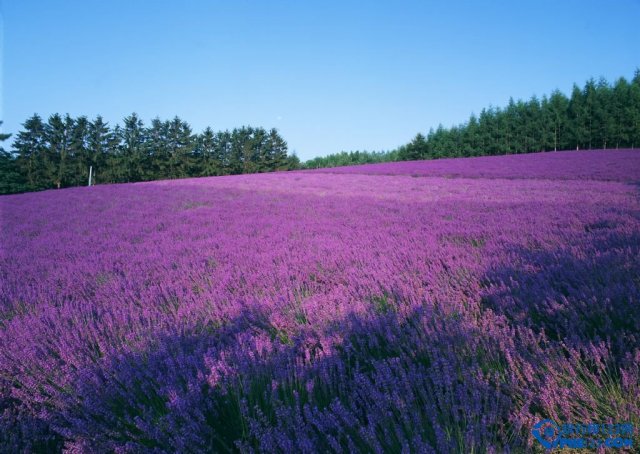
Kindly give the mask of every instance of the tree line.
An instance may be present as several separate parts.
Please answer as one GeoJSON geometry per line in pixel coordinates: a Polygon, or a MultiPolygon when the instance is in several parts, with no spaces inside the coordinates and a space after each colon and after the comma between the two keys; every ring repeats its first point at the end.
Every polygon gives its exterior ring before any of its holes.
{"type": "MultiPolygon", "coordinates": [[[[248,126],[217,132],[208,127],[201,134],[195,134],[189,124],[178,117],[165,121],[155,118],[148,127],[135,113],[124,119],[123,124],[112,127],[99,116],[92,121],[84,116],[73,118],[69,115],[52,114],[46,122],[37,114],[24,121],[22,130],[16,135],[11,152],[0,149],[0,194],[76,186],[88,184],[89,168],[93,167],[94,183],[119,183],[202,176],[209,176],[289,170],[301,166],[297,156],[288,154],[287,143],[275,129],[268,130],[248,126]]],[[[9,135],[0,135],[0,141],[8,139],[9,135]]]]}
{"type": "Polygon", "coordinates": [[[344,151],[322,157],[317,157],[305,162],[303,167],[310,169],[333,167],[354,165],[394,161],[399,160],[398,153],[395,149],[392,151],[354,151],[348,152],[344,151]]]}
{"type": "Polygon", "coordinates": [[[640,69],[630,81],[620,77],[613,85],[604,80],[589,79],[582,88],[574,85],[569,97],[557,90],[540,98],[534,96],[527,101],[510,99],[506,107],[500,108],[490,107],[482,110],[479,115],[471,115],[467,122],[448,128],[441,125],[425,134],[419,132],[411,142],[394,150],[385,152],[343,152],[313,159],[305,163],[306,168],[329,167],[391,161],[523,153],[575,149],[640,148],[640,69]]]}

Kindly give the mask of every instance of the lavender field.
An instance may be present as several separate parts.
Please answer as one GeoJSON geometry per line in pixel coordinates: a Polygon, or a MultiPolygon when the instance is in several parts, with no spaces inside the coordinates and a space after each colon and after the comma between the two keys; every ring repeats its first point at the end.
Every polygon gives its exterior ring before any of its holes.
{"type": "Polygon", "coordinates": [[[553,153],[397,163],[320,170],[96,186],[0,197],[0,452],[421,452],[537,452],[543,449],[531,435],[532,425],[544,418],[565,422],[630,422],[640,426],[640,150],[553,153]]]}

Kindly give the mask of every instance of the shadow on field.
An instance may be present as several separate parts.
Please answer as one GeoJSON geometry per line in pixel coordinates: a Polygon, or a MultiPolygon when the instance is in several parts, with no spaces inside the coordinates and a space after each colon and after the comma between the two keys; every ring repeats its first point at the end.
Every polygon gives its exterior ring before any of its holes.
{"type": "Polygon", "coordinates": [[[576,342],[610,340],[615,353],[620,357],[625,353],[640,348],[640,231],[615,231],[615,225],[610,222],[604,221],[585,225],[585,246],[550,251],[521,248],[508,251],[513,263],[494,267],[482,278],[483,292],[481,301],[483,306],[507,317],[511,322],[528,326],[538,332],[543,331],[552,340],[575,340],[576,342]]]}
{"type": "Polygon", "coordinates": [[[0,378],[0,452],[15,453],[20,452],[37,453],[62,452],[63,438],[52,430],[47,422],[34,416],[21,405],[17,400],[10,397],[7,383],[0,378]]]}
{"type": "Polygon", "coordinates": [[[402,315],[390,305],[386,313],[348,319],[320,335],[308,327],[293,339],[285,339],[268,324],[266,315],[256,311],[218,327],[201,327],[188,333],[160,336],[148,350],[105,360],[98,366],[78,372],[73,390],[59,403],[50,421],[67,439],[66,448],[92,452],[114,451],[143,452],[218,452],[255,449],[267,452],[351,452],[377,450],[396,452],[408,447],[420,452],[455,452],[471,447],[484,451],[492,447],[503,452],[510,435],[505,425],[512,405],[499,381],[488,378],[505,371],[498,341],[465,318],[446,316],[432,308],[421,308],[402,315]]]}

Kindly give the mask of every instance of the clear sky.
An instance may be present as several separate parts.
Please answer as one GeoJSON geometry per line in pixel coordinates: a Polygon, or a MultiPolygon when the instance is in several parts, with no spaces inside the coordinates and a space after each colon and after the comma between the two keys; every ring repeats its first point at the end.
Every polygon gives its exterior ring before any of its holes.
{"type": "Polygon", "coordinates": [[[568,93],[575,82],[581,85],[590,77],[631,78],[640,64],[640,0],[461,1],[268,1],[14,0],[4,0],[2,5],[4,45],[2,60],[2,116],[4,132],[17,132],[26,118],[36,112],[45,118],[55,112],[104,117],[113,125],[135,110],[143,119],[182,117],[198,132],[208,125],[217,130],[244,125],[276,127],[302,160],[343,150],[389,150],[441,123],[447,126],[465,121],[472,112],[478,113],[483,107],[505,105],[510,97],[521,98],[546,94],[557,88],[568,93]]]}

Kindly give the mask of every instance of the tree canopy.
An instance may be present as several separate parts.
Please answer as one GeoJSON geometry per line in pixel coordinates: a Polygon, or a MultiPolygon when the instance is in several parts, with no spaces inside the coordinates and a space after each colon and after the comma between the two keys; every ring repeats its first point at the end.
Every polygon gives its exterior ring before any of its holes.
{"type": "MultiPolygon", "coordinates": [[[[276,130],[245,126],[228,131],[217,131],[207,128],[200,134],[195,134],[189,124],[178,117],[163,121],[155,117],[147,127],[136,113],[124,118],[123,124],[112,127],[100,116],[90,121],[85,115],[74,119],[68,115],[53,114],[45,122],[37,113],[26,120],[14,141],[12,151],[0,151],[0,193],[9,193],[87,185],[89,170],[92,166],[95,183],[119,183],[190,177],[276,171],[298,168],[300,164],[295,154],[289,156],[287,143],[276,130]]],[[[9,135],[0,135],[0,141],[6,140],[9,135]]]]}

